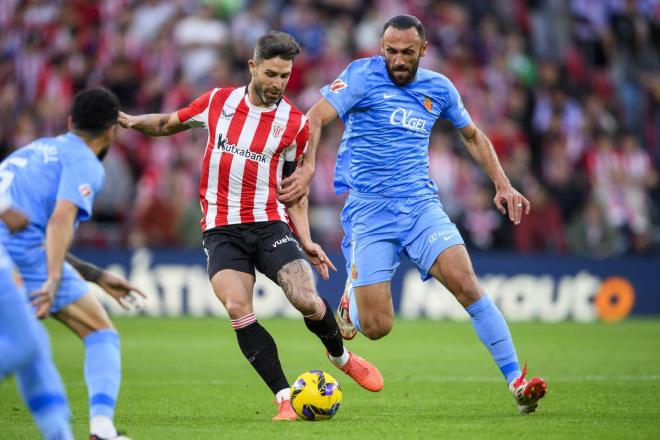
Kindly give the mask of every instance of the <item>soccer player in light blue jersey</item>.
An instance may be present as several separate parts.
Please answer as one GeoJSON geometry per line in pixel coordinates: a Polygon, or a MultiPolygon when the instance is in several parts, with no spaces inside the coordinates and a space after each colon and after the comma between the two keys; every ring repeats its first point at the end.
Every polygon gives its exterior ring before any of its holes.
{"type": "MultiPolygon", "coordinates": [[[[21,396],[43,436],[46,440],[73,440],[70,422],[70,412],[62,382],[51,357],[48,335],[30,309],[19,275],[4,248],[0,244],[0,382],[10,374],[15,374],[21,396]]],[[[12,208],[9,196],[0,193],[0,219],[9,231],[16,232],[26,227],[28,223],[27,217],[12,208]]]]}
{"type": "Polygon", "coordinates": [[[335,191],[349,193],[341,217],[345,236],[341,246],[347,263],[348,282],[337,314],[344,338],[352,338],[358,330],[370,339],[379,339],[391,332],[394,315],[389,283],[404,253],[415,264],[424,280],[434,277],[446,286],[470,315],[474,328],[500,369],[523,415],[533,412],[546,391],[546,383],[540,378],[525,379],[526,367],[521,371],[511,335],[501,312],[485,293],[476,276],[459,231],[445,213],[437,194],[437,187],[428,174],[428,148],[431,128],[438,119],[447,119],[457,128],[467,149],[492,180],[496,190],[494,201],[501,214],[507,214],[515,225],[519,224],[523,213],[529,214],[530,202],[513,187],[504,173],[490,141],[471,119],[451,81],[441,74],[417,67],[427,48],[423,24],[415,16],[403,15],[392,18],[384,25],[381,43],[382,55],[353,61],[333,83],[320,90],[323,96],[308,113],[310,139],[303,166],[282,183],[279,197],[287,203],[307,192],[314,169],[314,157],[322,126],[340,117],[345,125],[335,171],[335,191]]]}
{"type": "Polygon", "coordinates": [[[0,164],[0,193],[7,193],[13,201],[13,206],[28,217],[30,224],[22,231],[12,235],[5,225],[0,225],[0,240],[19,270],[29,292],[38,317],[43,318],[52,315],[68,327],[83,340],[86,350],[84,371],[89,397],[91,439],[120,439],[114,425],[114,414],[121,378],[121,369],[119,336],[103,307],[92,294],[86,281],[95,282],[124,307],[136,300],[133,292],[144,295],[125,280],[67,254],[77,225],[91,217],[94,198],[101,191],[105,174],[101,161],[114,138],[118,117],[119,103],[115,95],[101,87],[82,91],[76,95],[69,121],[69,132],[58,137],[38,139],[14,152],[0,164]]]}

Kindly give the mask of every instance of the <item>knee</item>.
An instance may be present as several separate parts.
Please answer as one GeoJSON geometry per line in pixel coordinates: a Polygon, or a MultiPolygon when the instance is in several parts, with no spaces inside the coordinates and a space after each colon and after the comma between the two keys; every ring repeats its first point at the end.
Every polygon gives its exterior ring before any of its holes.
{"type": "Polygon", "coordinates": [[[454,295],[460,303],[464,305],[472,303],[480,298],[482,294],[482,289],[475,274],[472,272],[460,273],[455,277],[452,283],[451,290],[454,295]]]}
{"type": "Polygon", "coordinates": [[[231,320],[232,319],[238,319],[251,313],[252,313],[252,308],[250,303],[237,299],[230,299],[225,302],[225,308],[231,320]]]}
{"type": "Polygon", "coordinates": [[[387,335],[391,332],[393,325],[393,318],[386,316],[376,316],[376,317],[365,319],[360,318],[360,322],[362,329],[362,333],[371,340],[377,340],[387,335]]]}
{"type": "Polygon", "coordinates": [[[297,298],[293,304],[296,309],[304,316],[310,316],[317,315],[321,313],[321,301],[319,297],[313,292],[308,292],[307,294],[301,295],[297,298]]]}

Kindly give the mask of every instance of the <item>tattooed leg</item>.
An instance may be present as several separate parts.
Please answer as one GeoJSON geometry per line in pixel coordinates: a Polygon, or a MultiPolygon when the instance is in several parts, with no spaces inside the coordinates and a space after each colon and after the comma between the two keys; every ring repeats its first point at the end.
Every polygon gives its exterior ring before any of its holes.
{"type": "Polygon", "coordinates": [[[305,316],[311,317],[321,313],[323,308],[321,301],[317,294],[312,269],[308,262],[302,259],[298,259],[286,264],[281,268],[277,275],[278,283],[283,290],[290,303],[305,316]]]}

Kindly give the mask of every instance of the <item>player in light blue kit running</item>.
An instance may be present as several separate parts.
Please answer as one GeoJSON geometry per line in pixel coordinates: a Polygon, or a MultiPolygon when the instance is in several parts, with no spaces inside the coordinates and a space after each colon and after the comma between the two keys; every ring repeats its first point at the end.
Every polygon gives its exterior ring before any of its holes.
{"type": "Polygon", "coordinates": [[[381,43],[382,55],[353,61],[333,83],[321,90],[323,97],[308,113],[310,137],[303,167],[281,184],[280,199],[288,203],[307,191],[314,169],[314,158],[322,126],[340,117],[345,125],[335,171],[335,189],[337,193],[349,192],[341,217],[345,234],[342,249],[347,262],[348,283],[338,311],[340,327],[345,338],[352,338],[358,330],[371,339],[378,339],[391,332],[394,316],[390,287],[390,282],[404,252],[418,268],[424,280],[434,277],[447,287],[470,315],[475,330],[502,372],[522,414],[533,412],[546,391],[546,385],[542,378],[525,379],[526,367],[521,371],[509,329],[501,313],[479,284],[459,231],[445,213],[437,194],[437,187],[428,175],[428,148],[431,128],[438,119],[448,119],[460,132],[463,142],[473,157],[491,178],[496,187],[495,205],[516,225],[520,223],[523,212],[529,213],[530,203],[511,184],[503,171],[490,141],[473,123],[451,81],[443,75],[417,67],[427,48],[423,24],[415,16],[403,15],[392,18],[384,25],[381,43]]]}
{"type": "MultiPolygon", "coordinates": [[[[46,440],[73,440],[70,422],[70,412],[62,382],[51,357],[49,340],[46,331],[37,320],[31,310],[19,276],[4,247],[0,244],[0,382],[10,374],[15,374],[21,396],[43,436],[46,440]]],[[[0,193],[0,219],[9,231],[15,232],[27,227],[28,218],[11,207],[11,201],[7,195],[0,193]]]]}
{"type": "Polygon", "coordinates": [[[101,162],[114,138],[118,117],[119,103],[115,95],[101,87],[79,92],[74,99],[68,133],[54,138],[41,138],[14,152],[0,164],[0,193],[6,192],[13,201],[13,206],[28,217],[29,225],[25,230],[12,235],[5,225],[0,225],[0,240],[19,270],[29,292],[38,317],[43,318],[51,314],[68,327],[84,341],[86,351],[84,372],[89,394],[91,439],[126,439],[117,433],[113,419],[121,378],[121,361],[119,337],[106,312],[90,290],[85,280],[96,283],[125,307],[136,299],[132,292],[143,294],[125,280],[67,254],[76,226],[91,217],[94,198],[102,189],[105,172],[101,162]]]}

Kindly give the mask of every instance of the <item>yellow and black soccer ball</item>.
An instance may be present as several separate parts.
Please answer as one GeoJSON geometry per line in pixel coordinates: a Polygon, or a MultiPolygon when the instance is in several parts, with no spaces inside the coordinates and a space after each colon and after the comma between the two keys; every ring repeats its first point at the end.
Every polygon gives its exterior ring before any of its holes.
{"type": "Polygon", "coordinates": [[[328,373],[318,370],[310,370],[300,375],[293,384],[291,388],[291,402],[294,410],[301,419],[309,421],[317,421],[330,419],[336,414],[339,409],[342,399],[342,391],[340,386],[336,380],[328,373]]]}

